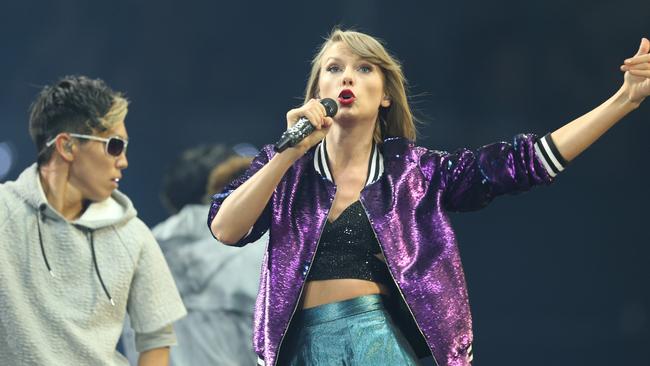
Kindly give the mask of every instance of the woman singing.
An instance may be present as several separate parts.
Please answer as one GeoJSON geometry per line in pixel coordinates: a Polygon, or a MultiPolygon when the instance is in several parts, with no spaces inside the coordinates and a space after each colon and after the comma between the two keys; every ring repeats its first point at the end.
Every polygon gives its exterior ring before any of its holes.
{"type": "Polygon", "coordinates": [[[542,138],[529,133],[516,136],[511,143],[498,142],[473,151],[442,152],[415,146],[416,130],[408,102],[401,66],[376,39],[361,32],[334,30],[314,58],[303,105],[286,113],[288,127],[305,116],[317,130],[296,146],[277,154],[269,145],[258,155],[246,173],[214,198],[207,222],[216,238],[226,244],[240,246],[258,239],[268,229],[271,235],[263,265],[255,316],[254,346],[262,365],[418,365],[418,358],[431,355],[438,365],[470,365],[472,358],[472,328],[466,286],[455,235],[446,212],[481,209],[498,195],[527,190],[535,185],[549,184],[565,166],[626,114],[637,108],[650,91],[650,41],[643,39],[638,53],[620,67],[625,73],[623,86],[601,106],[542,138]],[[327,117],[320,98],[334,98],[340,107],[334,118],[327,117]]]}

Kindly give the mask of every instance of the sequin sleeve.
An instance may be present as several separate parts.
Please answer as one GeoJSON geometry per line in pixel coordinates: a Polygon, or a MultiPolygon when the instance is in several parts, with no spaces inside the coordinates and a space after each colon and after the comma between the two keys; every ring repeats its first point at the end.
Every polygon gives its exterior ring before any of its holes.
{"type": "MultiPolygon", "coordinates": [[[[225,199],[236,189],[245,182],[264,166],[268,163],[273,153],[272,145],[269,145],[264,147],[254,159],[248,169],[239,177],[226,186],[222,192],[218,193],[213,196],[208,216],[207,224],[209,229],[214,218],[225,199]]],[[[270,200],[267,205],[247,234],[231,246],[241,246],[258,240],[268,229],[270,225],[271,212],[270,207],[270,200]]]]}
{"type": "Polygon", "coordinates": [[[474,151],[462,149],[452,154],[443,154],[441,159],[442,177],[444,189],[444,204],[446,209],[452,211],[467,211],[479,209],[487,205],[494,197],[508,193],[512,194],[526,191],[536,185],[545,184],[550,184],[554,178],[567,164],[555,147],[551,138],[550,134],[540,138],[532,134],[521,134],[514,137],[513,143],[499,142],[484,146],[474,151]]]}

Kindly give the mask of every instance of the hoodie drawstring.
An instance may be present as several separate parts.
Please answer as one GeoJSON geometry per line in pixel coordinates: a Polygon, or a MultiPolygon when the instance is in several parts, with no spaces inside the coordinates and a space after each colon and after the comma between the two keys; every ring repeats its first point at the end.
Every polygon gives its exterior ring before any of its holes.
{"type": "MultiPolygon", "coordinates": [[[[112,306],[116,305],[106,286],[101,275],[97,264],[95,248],[94,241],[94,231],[90,229],[80,228],[82,227],[75,226],[80,230],[85,232],[90,242],[91,246],[92,256],[94,268],[103,290],[105,294],[109,300],[112,306]]],[[[47,207],[44,203],[39,206],[39,213],[37,213],[37,223],[39,242],[43,259],[48,270],[51,276],[55,277],[48,260],[46,254],[44,247],[41,231],[40,220],[45,221],[44,211],[45,211],[47,207]]]]}
{"type": "Polygon", "coordinates": [[[43,259],[44,259],[45,264],[49,272],[52,277],[55,277],[53,271],[52,271],[47,258],[44,248],[41,231],[40,224],[41,220],[45,221],[44,214],[45,208],[46,210],[46,205],[42,203],[39,207],[39,213],[37,213],[37,222],[39,241],[43,259]]]}
{"type": "Polygon", "coordinates": [[[104,283],[97,264],[95,248],[94,241],[94,231],[92,230],[88,230],[87,233],[89,235],[90,239],[92,254],[93,262],[95,270],[101,285],[104,291],[110,302],[115,307],[115,303],[104,283]]]}

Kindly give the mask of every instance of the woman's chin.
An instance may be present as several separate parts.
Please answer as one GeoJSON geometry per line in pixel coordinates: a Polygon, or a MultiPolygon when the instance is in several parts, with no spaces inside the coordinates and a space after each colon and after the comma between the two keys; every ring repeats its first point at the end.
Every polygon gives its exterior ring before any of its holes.
{"type": "Polygon", "coordinates": [[[369,128],[374,128],[375,122],[373,122],[377,120],[377,116],[374,117],[370,116],[364,117],[350,111],[343,111],[343,113],[338,113],[334,122],[343,128],[354,128],[360,125],[367,124],[369,128]],[[365,124],[364,121],[369,121],[365,124]]]}

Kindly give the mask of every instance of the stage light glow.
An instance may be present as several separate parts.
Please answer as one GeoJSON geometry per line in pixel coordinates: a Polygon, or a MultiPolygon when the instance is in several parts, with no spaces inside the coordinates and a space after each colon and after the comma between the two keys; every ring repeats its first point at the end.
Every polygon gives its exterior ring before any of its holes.
{"type": "Polygon", "coordinates": [[[0,180],[1,182],[10,171],[14,161],[14,155],[13,150],[11,146],[8,142],[0,142],[0,180]]]}

